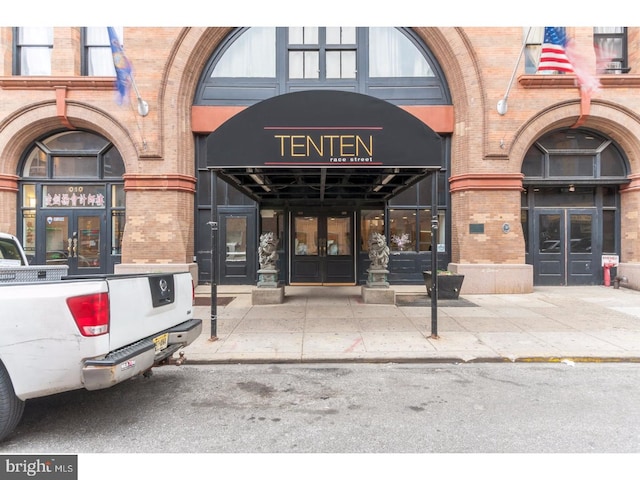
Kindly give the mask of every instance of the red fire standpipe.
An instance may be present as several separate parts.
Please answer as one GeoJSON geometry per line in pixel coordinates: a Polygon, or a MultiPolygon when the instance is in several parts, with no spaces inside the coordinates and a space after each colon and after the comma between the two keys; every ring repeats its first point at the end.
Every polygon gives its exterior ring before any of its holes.
{"type": "Polygon", "coordinates": [[[610,263],[607,263],[603,265],[604,271],[604,286],[609,287],[611,284],[611,280],[610,269],[615,265],[610,263]]]}

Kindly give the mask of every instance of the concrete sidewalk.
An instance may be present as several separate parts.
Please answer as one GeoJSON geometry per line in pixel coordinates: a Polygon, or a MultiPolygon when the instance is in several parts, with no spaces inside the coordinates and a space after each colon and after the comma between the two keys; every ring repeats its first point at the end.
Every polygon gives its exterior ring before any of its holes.
{"type": "MultiPolygon", "coordinates": [[[[217,340],[211,341],[211,315],[209,306],[196,306],[196,317],[203,319],[203,332],[199,339],[184,350],[187,363],[361,362],[472,362],[485,361],[572,362],[587,361],[610,362],[640,362],[640,291],[600,286],[568,287],[537,287],[529,294],[461,295],[461,302],[439,301],[437,339],[431,336],[431,306],[423,301],[424,307],[362,304],[359,287],[286,287],[284,304],[277,305],[251,305],[251,286],[217,286],[217,340]],[[232,297],[232,302],[222,307],[221,302],[232,297]]],[[[424,286],[393,286],[398,302],[405,296],[427,295],[424,286]]],[[[197,288],[198,297],[210,298],[210,286],[197,288]]]]}

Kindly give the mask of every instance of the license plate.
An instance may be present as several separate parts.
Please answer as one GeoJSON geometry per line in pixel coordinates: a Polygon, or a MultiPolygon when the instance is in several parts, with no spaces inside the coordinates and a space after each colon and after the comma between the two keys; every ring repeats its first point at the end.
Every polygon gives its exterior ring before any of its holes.
{"type": "Polygon", "coordinates": [[[164,350],[168,345],[168,333],[164,333],[154,338],[153,341],[155,345],[155,351],[158,352],[164,350]]]}

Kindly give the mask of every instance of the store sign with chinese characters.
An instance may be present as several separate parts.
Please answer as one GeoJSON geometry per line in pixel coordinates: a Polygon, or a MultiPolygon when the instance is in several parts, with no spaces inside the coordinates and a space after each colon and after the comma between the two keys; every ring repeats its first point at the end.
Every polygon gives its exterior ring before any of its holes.
{"type": "Polygon", "coordinates": [[[106,208],[105,185],[45,185],[43,188],[43,208],[106,208]]]}

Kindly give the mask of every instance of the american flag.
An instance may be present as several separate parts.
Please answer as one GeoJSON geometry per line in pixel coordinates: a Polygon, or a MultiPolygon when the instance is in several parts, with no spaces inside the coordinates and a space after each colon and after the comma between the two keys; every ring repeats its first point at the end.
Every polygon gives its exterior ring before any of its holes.
{"type": "Polygon", "coordinates": [[[574,69],[571,62],[567,56],[566,52],[567,40],[566,32],[564,27],[545,27],[543,40],[541,54],[538,66],[538,71],[560,71],[568,73],[574,73],[574,69]]]}

